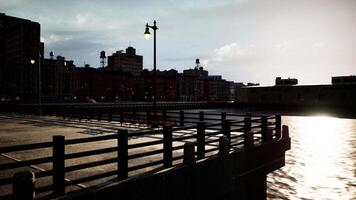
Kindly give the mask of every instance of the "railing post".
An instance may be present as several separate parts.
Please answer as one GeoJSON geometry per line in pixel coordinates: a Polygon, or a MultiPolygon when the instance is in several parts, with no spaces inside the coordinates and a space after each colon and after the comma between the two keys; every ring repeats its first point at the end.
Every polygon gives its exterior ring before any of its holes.
{"type": "Polygon", "coordinates": [[[205,112],[201,111],[199,113],[199,121],[204,121],[204,113],[205,112]]]}
{"type": "Polygon", "coordinates": [[[102,115],[101,111],[102,113],[101,108],[98,107],[97,110],[97,120],[100,121],[101,121],[101,116],[102,118],[101,113],[102,115]]]}
{"type": "Polygon", "coordinates": [[[33,200],[35,197],[35,175],[33,172],[27,171],[23,171],[25,172],[19,172],[14,174],[13,179],[12,191],[13,195],[12,195],[14,200],[33,200]]]}
{"type": "Polygon", "coordinates": [[[224,120],[222,124],[222,132],[224,136],[226,136],[227,139],[230,147],[231,144],[231,121],[229,120],[224,120]]]}
{"type": "Polygon", "coordinates": [[[181,127],[184,126],[184,112],[182,109],[179,113],[180,121],[180,125],[181,127]]]}
{"type": "Polygon", "coordinates": [[[120,125],[122,125],[124,120],[123,115],[123,111],[121,107],[119,111],[120,119],[120,125]]]}
{"type": "Polygon", "coordinates": [[[148,111],[146,113],[146,121],[147,125],[150,125],[150,113],[152,112],[148,111]]]}
{"type": "Polygon", "coordinates": [[[163,163],[164,167],[171,167],[172,165],[172,155],[173,151],[172,146],[172,127],[170,126],[165,125],[163,128],[163,163]]]}
{"type": "Polygon", "coordinates": [[[279,114],[278,113],[275,117],[275,124],[276,122],[275,126],[276,132],[276,137],[277,139],[281,138],[281,115],[279,114]]]}
{"type": "Polygon", "coordinates": [[[289,134],[289,127],[287,125],[283,125],[282,128],[282,137],[285,138],[289,138],[290,137],[289,134]]]}
{"type": "Polygon", "coordinates": [[[226,121],[226,112],[222,112],[221,115],[221,121],[222,123],[225,119],[226,121]]]}
{"type": "Polygon", "coordinates": [[[266,136],[268,125],[268,121],[267,116],[262,116],[261,119],[261,129],[262,141],[266,141],[266,136]]]}
{"type": "Polygon", "coordinates": [[[109,123],[110,122],[112,121],[112,110],[113,109],[109,108],[108,119],[109,123]]]}
{"type": "Polygon", "coordinates": [[[249,117],[245,117],[244,120],[244,132],[245,134],[249,132],[250,130],[251,132],[251,118],[249,117]]]}
{"type": "Polygon", "coordinates": [[[228,155],[230,150],[230,144],[228,138],[226,136],[223,136],[219,137],[219,150],[218,155],[224,156],[222,155],[228,155]]]}
{"type": "Polygon", "coordinates": [[[198,159],[202,159],[205,158],[205,123],[203,122],[198,122],[197,127],[197,157],[198,159]]]}
{"type": "Polygon", "coordinates": [[[244,146],[245,148],[249,148],[254,146],[254,142],[253,133],[252,131],[247,131],[249,132],[245,132],[244,137],[244,146]]]}
{"type": "Polygon", "coordinates": [[[186,142],[184,145],[184,146],[183,163],[188,165],[191,164],[195,163],[195,146],[193,142],[186,142]]]}
{"type": "Polygon", "coordinates": [[[118,158],[118,162],[117,166],[118,166],[117,172],[118,178],[119,180],[123,180],[128,178],[128,130],[118,130],[117,138],[118,150],[117,154],[118,158]]]}
{"type": "Polygon", "coordinates": [[[53,136],[53,194],[56,195],[63,195],[65,192],[65,157],[64,159],[65,151],[65,147],[64,140],[65,142],[65,137],[61,135],[57,135],[53,136]]]}

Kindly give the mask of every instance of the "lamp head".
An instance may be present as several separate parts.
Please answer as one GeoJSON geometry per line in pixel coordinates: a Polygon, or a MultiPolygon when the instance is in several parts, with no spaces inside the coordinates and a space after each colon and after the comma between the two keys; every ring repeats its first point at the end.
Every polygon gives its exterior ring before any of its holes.
{"type": "Polygon", "coordinates": [[[150,34],[148,25],[146,25],[146,27],[144,35],[145,38],[148,39],[150,38],[150,34]]]}
{"type": "Polygon", "coordinates": [[[35,60],[33,59],[31,59],[30,62],[31,64],[35,64],[35,60]]]}

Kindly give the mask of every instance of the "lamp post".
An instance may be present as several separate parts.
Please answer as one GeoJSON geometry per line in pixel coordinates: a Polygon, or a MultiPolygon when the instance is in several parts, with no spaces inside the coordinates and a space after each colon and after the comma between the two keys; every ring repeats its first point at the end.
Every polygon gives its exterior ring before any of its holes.
{"type": "MultiPolygon", "coordinates": [[[[38,103],[37,101],[38,105],[38,112],[40,116],[42,113],[41,106],[42,108],[41,95],[42,97],[41,92],[41,54],[39,54],[38,65],[38,103]]],[[[33,65],[37,62],[33,59],[31,59],[30,62],[33,65]]]]}
{"type": "Polygon", "coordinates": [[[148,23],[147,22],[146,27],[144,35],[145,38],[148,39],[150,38],[150,35],[149,28],[153,29],[154,33],[154,56],[153,54],[154,60],[153,78],[153,111],[155,115],[156,113],[156,98],[157,94],[156,83],[156,30],[158,30],[158,27],[156,26],[156,22],[154,19],[153,26],[148,25],[148,23]]]}

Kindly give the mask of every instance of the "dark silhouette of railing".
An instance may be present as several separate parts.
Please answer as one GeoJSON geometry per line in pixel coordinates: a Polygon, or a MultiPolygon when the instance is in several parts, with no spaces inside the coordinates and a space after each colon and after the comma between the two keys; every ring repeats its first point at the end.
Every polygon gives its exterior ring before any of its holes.
{"type": "MultiPolygon", "coordinates": [[[[52,155],[43,157],[15,162],[0,164],[0,171],[13,170],[22,167],[48,163],[52,163],[52,169],[43,171],[34,172],[36,179],[52,177],[53,184],[46,185],[34,188],[35,193],[38,194],[49,192],[54,196],[64,195],[66,187],[110,177],[116,178],[116,180],[123,180],[128,178],[130,173],[152,167],[160,169],[170,167],[174,164],[183,162],[189,162],[185,156],[189,156],[176,151],[181,150],[187,151],[185,147],[187,143],[196,146],[196,153],[193,149],[195,159],[202,159],[214,154],[219,151],[219,142],[223,136],[227,141],[228,151],[238,148],[251,148],[257,143],[267,142],[281,138],[281,115],[269,116],[254,116],[250,114],[245,115],[229,114],[224,112],[219,114],[215,113],[172,111],[168,112],[163,112],[161,116],[166,116],[175,121],[177,126],[168,123],[161,128],[153,130],[145,130],[130,132],[127,130],[120,130],[115,134],[105,135],[85,138],[71,139],[66,139],[62,135],[53,136],[53,141],[4,147],[0,147],[0,153],[3,154],[17,152],[30,151],[48,148],[52,149],[52,155]],[[118,145],[99,149],[69,153],[65,153],[66,146],[77,145],[109,140],[116,140],[118,145]],[[65,179],[67,173],[82,170],[94,167],[102,166],[109,164],[117,164],[116,169],[70,180],[65,179]],[[97,156],[106,153],[115,153],[117,156],[94,161],[67,166],[65,163],[69,160],[83,158],[90,156],[97,156]],[[162,159],[154,160],[150,162],[144,162],[134,165],[130,165],[131,161],[150,156],[158,156],[162,156],[162,159]],[[137,143],[128,143],[131,139],[140,137],[154,137],[154,140],[137,143]],[[133,153],[133,150],[156,146],[155,150],[150,150],[137,153],[133,153]],[[180,142],[177,146],[173,144],[180,142]]],[[[0,187],[3,186],[13,184],[13,192],[17,191],[16,187],[23,187],[23,183],[18,183],[18,179],[14,178],[19,174],[12,174],[13,176],[5,177],[0,179],[0,187]]],[[[113,116],[106,115],[106,119],[113,120],[113,116]]],[[[120,114],[119,120],[123,123],[124,119],[120,114]]],[[[288,134],[288,128],[284,127],[285,134],[288,134]]],[[[2,198],[8,198],[12,196],[8,194],[2,198]]],[[[84,116],[77,115],[72,117],[80,118],[84,116]]],[[[63,114],[64,118],[70,116],[63,114]]],[[[22,196],[26,194],[13,194],[22,196]]],[[[102,121],[103,117],[97,119],[102,121]]]]}

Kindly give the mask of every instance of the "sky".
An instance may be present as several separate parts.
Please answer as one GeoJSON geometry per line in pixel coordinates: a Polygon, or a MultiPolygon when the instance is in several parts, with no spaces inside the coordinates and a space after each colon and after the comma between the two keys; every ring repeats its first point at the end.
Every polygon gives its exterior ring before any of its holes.
{"type": "Polygon", "coordinates": [[[49,56],[50,51],[74,61],[77,66],[82,66],[86,63],[94,67],[99,67],[99,57],[100,51],[104,50],[108,55],[131,46],[135,47],[137,54],[142,55],[144,68],[152,69],[153,63],[153,39],[147,40],[143,36],[146,22],[152,25],[153,20],[157,20],[157,70],[177,69],[180,73],[184,69],[194,68],[195,58],[200,58],[202,66],[212,75],[222,75],[224,79],[237,82],[257,82],[263,85],[273,85],[276,77],[291,78],[297,78],[300,85],[311,84],[330,84],[331,76],[356,75],[356,0],[189,0],[102,0],[98,1],[76,0],[0,0],[0,12],[12,16],[29,19],[41,23],[41,39],[45,44],[45,57],[49,56]]]}

